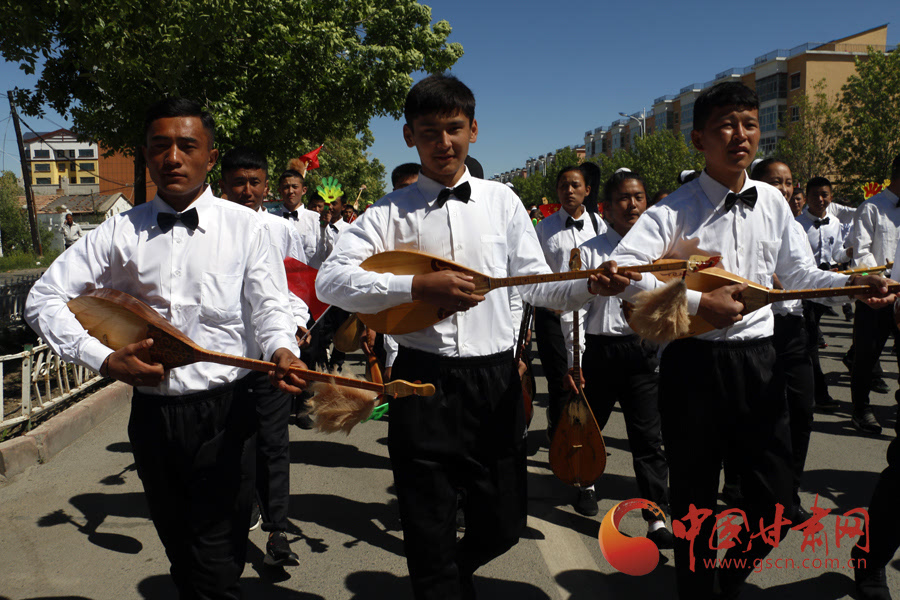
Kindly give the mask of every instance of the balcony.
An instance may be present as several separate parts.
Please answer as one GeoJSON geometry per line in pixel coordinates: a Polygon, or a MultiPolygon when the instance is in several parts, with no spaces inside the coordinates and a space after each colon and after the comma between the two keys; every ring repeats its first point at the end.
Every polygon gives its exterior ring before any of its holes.
{"type": "Polygon", "coordinates": [[[658,104],[660,103],[674,100],[676,96],[672,95],[664,95],[654,99],[653,104],[658,104]]]}

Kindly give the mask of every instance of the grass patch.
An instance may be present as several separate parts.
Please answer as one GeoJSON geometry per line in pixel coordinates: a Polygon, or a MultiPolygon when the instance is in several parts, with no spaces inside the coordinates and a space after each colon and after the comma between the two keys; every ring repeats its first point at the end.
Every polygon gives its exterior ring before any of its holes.
{"type": "Polygon", "coordinates": [[[13,253],[0,257],[0,272],[5,272],[17,270],[41,268],[45,269],[58,257],[60,253],[56,251],[50,251],[39,257],[30,253],[13,253]]]}

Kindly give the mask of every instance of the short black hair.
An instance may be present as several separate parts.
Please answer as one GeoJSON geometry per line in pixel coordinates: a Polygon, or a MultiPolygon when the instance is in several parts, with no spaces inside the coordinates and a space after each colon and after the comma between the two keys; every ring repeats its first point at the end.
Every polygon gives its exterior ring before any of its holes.
{"type": "Polygon", "coordinates": [[[700,171],[692,170],[686,170],[679,173],[678,178],[679,185],[683,185],[692,181],[700,176],[700,171]]]}
{"type": "Polygon", "coordinates": [[[145,113],[144,128],[144,134],[145,138],[153,122],[161,118],[184,117],[198,117],[207,133],[209,138],[209,147],[212,148],[215,142],[215,124],[211,115],[196,101],[179,97],[170,97],[157,102],[149,107],[145,113]]]}
{"type": "Polygon", "coordinates": [[[484,179],[484,170],[482,166],[479,161],[470,155],[467,155],[465,159],[464,163],[468,169],[471,176],[475,178],[484,179]]]}
{"type": "Polygon", "coordinates": [[[813,188],[820,187],[827,187],[832,191],[832,184],[827,178],[819,176],[821,177],[814,177],[809,180],[806,185],[805,192],[806,196],[809,196],[809,190],[813,188]]]}
{"type": "Polygon", "coordinates": [[[580,165],[570,165],[565,167],[558,172],[556,180],[556,186],[558,186],[564,174],[574,171],[578,171],[582,176],[584,180],[586,186],[590,186],[589,179],[589,174],[585,172],[585,169],[582,169],[580,165]]]}
{"type": "Polygon", "coordinates": [[[321,195],[317,191],[313,191],[309,196],[307,200],[307,206],[321,201],[324,205],[325,202],[321,195]]]}
{"type": "Polygon", "coordinates": [[[651,206],[656,204],[665,197],[672,193],[667,189],[661,189],[654,194],[652,198],[648,203],[648,208],[651,206]]]}
{"type": "Polygon", "coordinates": [[[391,178],[392,186],[396,189],[397,185],[403,180],[409,177],[416,175],[420,172],[421,165],[417,163],[405,163],[396,167],[391,174],[391,178]]]}
{"type": "Polygon", "coordinates": [[[238,146],[225,153],[222,160],[222,174],[224,175],[240,169],[261,170],[265,173],[266,179],[268,179],[268,166],[266,158],[263,154],[248,146],[238,146]]]}
{"type": "Polygon", "coordinates": [[[297,178],[301,180],[301,182],[305,183],[303,175],[299,172],[292,169],[288,169],[283,172],[279,177],[278,184],[281,185],[285,179],[290,178],[297,178]]]}
{"type": "Polygon", "coordinates": [[[407,96],[404,108],[406,123],[412,130],[414,119],[426,115],[449,116],[461,111],[469,119],[470,125],[475,117],[475,98],[471,90],[454,76],[438,73],[429,76],[421,80],[411,88],[407,96]]]}
{"type": "Polygon", "coordinates": [[[743,109],[759,109],[759,100],[756,92],[745,85],[737,82],[722,82],[702,92],[694,103],[693,112],[693,130],[698,131],[703,129],[715,109],[728,106],[733,106],[743,109]]]}
{"type": "Polygon", "coordinates": [[[892,164],[891,172],[890,177],[892,182],[895,181],[900,180],[900,153],[895,158],[892,164]]]}
{"type": "Polygon", "coordinates": [[[646,186],[641,176],[633,171],[620,170],[613,174],[607,181],[604,187],[604,195],[603,200],[606,204],[611,202],[613,193],[617,190],[620,184],[628,180],[635,180],[640,183],[646,194],[646,186]]]}
{"type": "Polygon", "coordinates": [[[751,179],[759,181],[773,164],[783,164],[789,168],[790,168],[788,164],[782,160],[774,157],[770,157],[762,160],[757,163],[752,170],[750,177],[751,179]]]}

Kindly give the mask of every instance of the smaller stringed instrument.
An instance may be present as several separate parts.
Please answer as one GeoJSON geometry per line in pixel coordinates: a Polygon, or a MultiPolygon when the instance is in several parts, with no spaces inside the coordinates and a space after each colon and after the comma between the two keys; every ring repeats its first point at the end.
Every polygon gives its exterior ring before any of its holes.
{"type": "MultiPolygon", "coordinates": [[[[867,285],[861,285],[800,290],[782,290],[770,289],[719,268],[712,267],[701,271],[689,271],[685,278],[687,289],[706,293],[727,285],[738,283],[745,283],[749,286],[742,292],[735,295],[735,300],[744,303],[744,309],[741,314],[746,315],[775,302],[799,299],[810,299],[845,296],[875,296],[875,290],[867,285]]],[[[689,331],[677,338],[691,337],[712,331],[715,327],[698,315],[691,315],[689,331]]],[[[900,284],[888,284],[889,293],[900,292],[900,284]]],[[[670,273],[657,277],[665,282],[674,278],[670,273]]],[[[635,311],[625,313],[630,323],[635,311]]],[[[637,334],[642,335],[641,331],[636,330],[637,334]]]]}
{"type": "MultiPolygon", "coordinates": [[[[81,325],[94,337],[113,350],[118,350],[126,346],[150,338],[155,342],[141,359],[147,362],[161,363],[166,370],[203,361],[264,372],[269,372],[275,367],[274,363],[205,350],[173,326],[149,306],[126,293],[110,289],[97,289],[70,300],[67,305],[81,325]]],[[[384,385],[297,368],[290,369],[304,380],[324,382],[396,396],[420,395],[427,396],[434,394],[434,386],[430,384],[414,384],[400,380],[384,385]]]]}
{"type": "MultiPolygon", "coordinates": [[[[605,471],[607,456],[602,434],[583,391],[580,362],[579,315],[576,309],[574,316],[573,378],[575,382],[575,388],[562,408],[560,417],[550,446],[549,459],[552,471],[562,482],[579,487],[591,486],[605,471]]],[[[580,250],[576,247],[572,252],[569,265],[571,270],[581,269],[580,250]]]]}
{"type": "Polygon", "coordinates": [[[866,267],[866,266],[843,270],[844,271],[838,271],[839,274],[871,274],[884,272],[886,270],[892,269],[893,261],[889,261],[884,265],[873,267],[866,267]]]}
{"type": "Polygon", "coordinates": [[[525,352],[525,342],[527,334],[530,329],[535,307],[526,303],[524,307],[522,319],[516,347],[516,353],[514,361],[517,369],[520,360],[524,360],[526,367],[525,371],[521,378],[522,393],[526,420],[526,428],[529,426],[533,418],[534,410],[533,402],[536,389],[534,378],[532,371],[532,362],[529,354],[525,352]]]}
{"type": "MultiPolygon", "coordinates": [[[[367,271],[379,273],[391,273],[397,275],[420,275],[446,270],[453,270],[473,277],[474,294],[482,295],[498,288],[587,278],[596,274],[609,274],[605,269],[494,278],[459,264],[439,257],[412,251],[392,250],[373,255],[359,265],[367,271]]],[[[380,333],[400,335],[417,331],[435,324],[454,314],[437,306],[420,301],[412,301],[372,314],[358,314],[359,318],[370,328],[380,333]]],[[[676,259],[661,260],[653,264],[628,267],[618,267],[618,271],[647,272],[676,271],[680,273],[687,269],[703,269],[718,263],[719,257],[692,257],[688,260],[676,259]]]]}

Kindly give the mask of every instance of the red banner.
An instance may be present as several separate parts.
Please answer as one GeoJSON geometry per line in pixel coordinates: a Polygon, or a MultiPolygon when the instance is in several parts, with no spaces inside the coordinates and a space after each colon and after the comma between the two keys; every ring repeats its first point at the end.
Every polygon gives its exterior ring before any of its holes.
{"type": "Polygon", "coordinates": [[[288,257],[284,261],[289,290],[306,303],[313,318],[317,321],[328,305],[320,301],[317,297],[315,290],[315,282],[317,270],[295,259],[288,257]]]}

